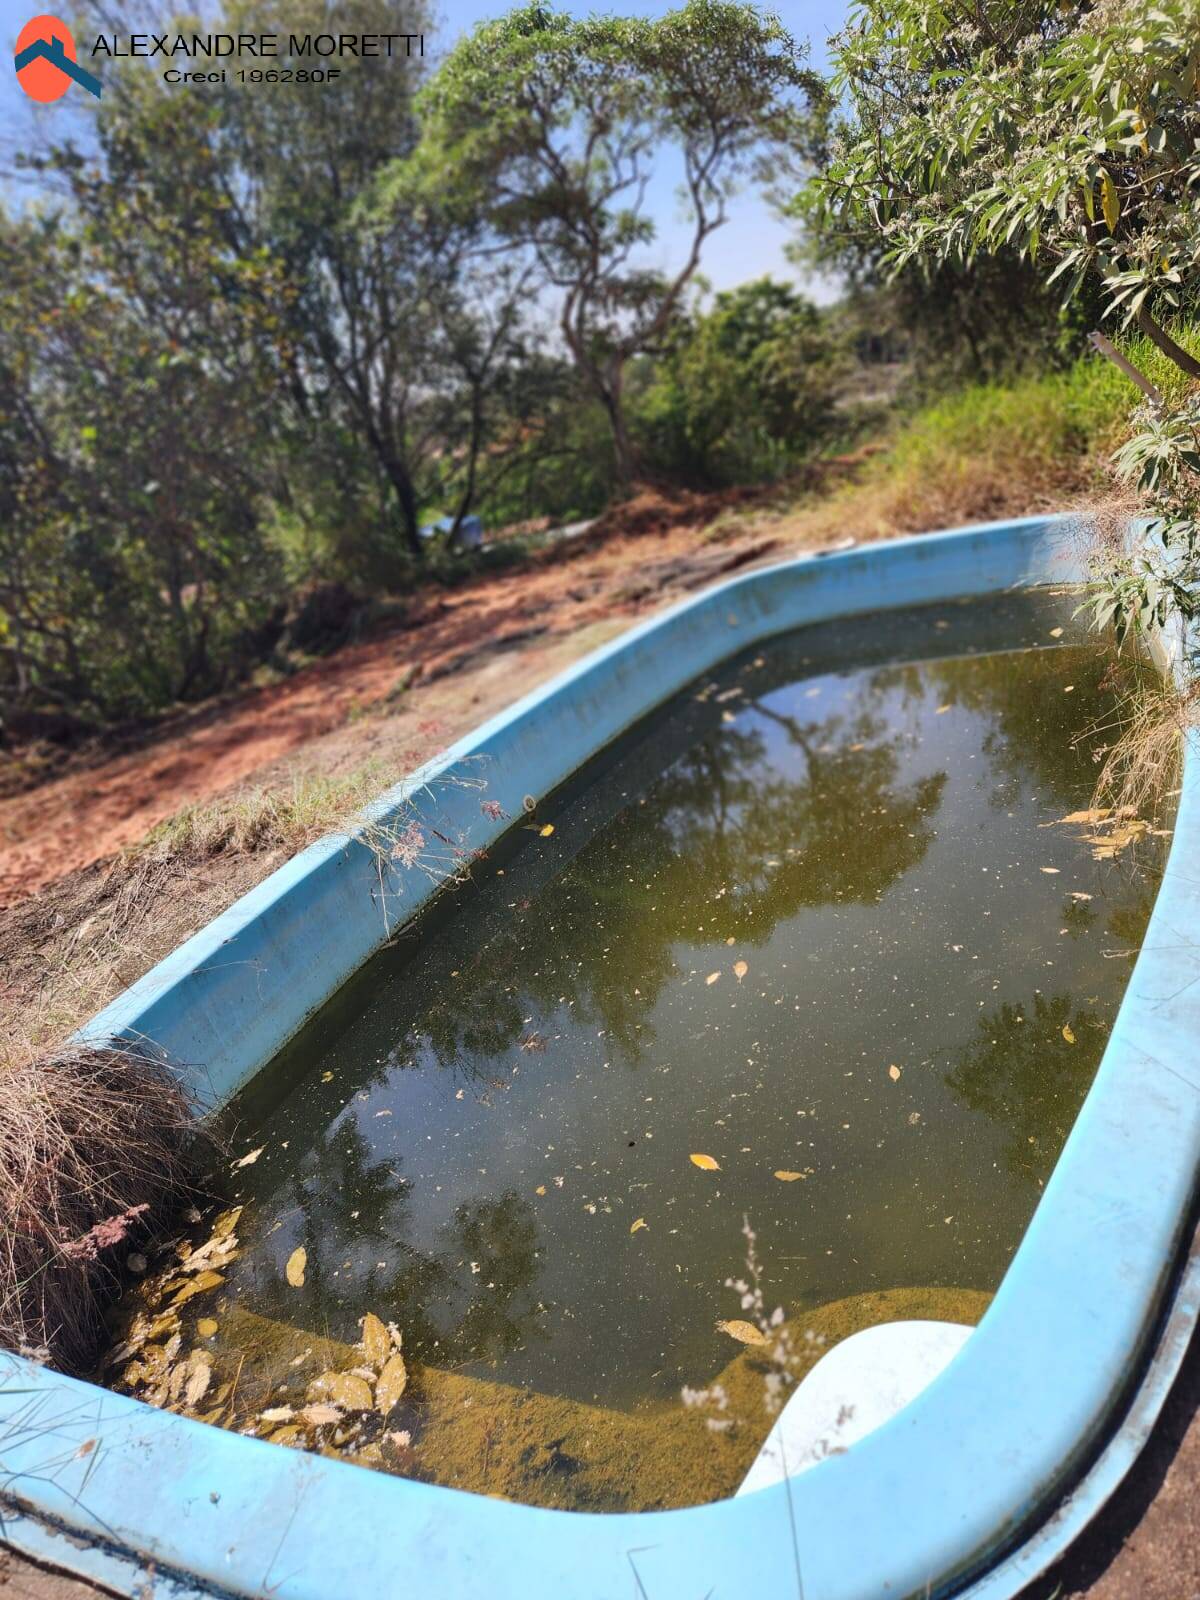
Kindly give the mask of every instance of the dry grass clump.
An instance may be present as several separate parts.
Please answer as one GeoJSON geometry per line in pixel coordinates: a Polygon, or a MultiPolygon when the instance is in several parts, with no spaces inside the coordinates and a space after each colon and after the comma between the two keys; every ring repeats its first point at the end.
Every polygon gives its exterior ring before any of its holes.
{"type": "Polygon", "coordinates": [[[296,773],[290,784],[240,789],[207,802],[189,805],[151,831],[126,857],[130,864],[167,860],[200,863],[222,854],[249,855],[282,849],[291,852],[344,825],[395,778],[383,766],[369,765],[340,777],[296,773]]]}
{"type": "Polygon", "coordinates": [[[186,1189],[198,1137],[189,1099],[168,1064],[133,1045],[112,1044],[106,1047],[74,1045],[0,1069],[0,1347],[20,1350],[68,1371],[81,1372],[95,1357],[106,1302],[129,1250],[128,1239],[143,1232],[186,1189]]]}
{"type": "Polygon", "coordinates": [[[1188,731],[1200,725],[1200,686],[1182,692],[1166,680],[1140,681],[1119,703],[1114,726],[1115,737],[1105,750],[1095,789],[1093,806],[1110,808],[1116,815],[1144,818],[1157,818],[1165,799],[1177,791],[1182,768],[1183,741],[1188,731]]]}

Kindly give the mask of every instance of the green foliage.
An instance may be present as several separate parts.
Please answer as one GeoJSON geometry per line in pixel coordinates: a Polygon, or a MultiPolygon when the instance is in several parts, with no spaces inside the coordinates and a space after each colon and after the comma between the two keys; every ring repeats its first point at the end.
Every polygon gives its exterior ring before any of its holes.
{"type": "Polygon", "coordinates": [[[700,488],[776,478],[812,452],[827,435],[833,420],[834,383],[841,365],[838,351],[814,307],[789,287],[765,278],[717,295],[712,309],[679,321],[646,383],[634,393],[634,421],[650,472],[700,488]]]}
{"type": "Polygon", "coordinates": [[[801,142],[817,80],[802,68],[795,44],[776,19],[736,0],[691,0],[658,20],[596,16],[579,20],[533,0],[495,21],[481,24],[457,45],[420,98],[425,133],[416,159],[428,190],[453,193],[464,207],[486,208],[489,224],[513,248],[529,253],[557,301],[558,331],[583,380],[610,419],[618,481],[627,484],[635,468],[624,403],[625,368],[633,357],[654,347],[667,332],[708,236],[725,222],[727,201],[739,179],[765,176],[769,152],[801,142]],[[639,263],[638,252],[653,240],[656,229],[644,206],[646,186],[665,151],[673,152],[683,168],[683,200],[693,236],[684,265],[669,279],[639,263]]]}
{"type": "MultiPolygon", "coordinates": [[[[804,204],[819,226],[872,227],[886,243],[886,259],[899,271],[921,259],[969,264],[978,256],[1012,249],[1041,268],[1069,301],[1089,282],[1100,287],[1107,311],[1136,326],[1183,375],[1200,378],[1200,361],[1161,321],[1195,306],[1200,247],[1200,8],[1193,0],[986,0],[969,8],[948,8],[942,0],[865,0],[837,43],[837,79],[850,107],[827,170],[810,187],[804,204]]],[[[1149,553],[1110,552],[1096,621],[1140,629],[1174,614],[1194,618],[1200,581],[1200,408],[1192,398],[1167,398],[1117,456],[1118,469],[1152,499],[1160,547],[1149,553]]]]}
{"type": "Polygon", "coordinates": [[[278,284],[269,259],[229,248],[205,140],[209,117],[198,96],[160,102],[140,135],[157,146],[159,162],[148,164],[141,139],[101,122],[99,167],[62,150],[54,159],[76,202],[75,222],[0,219],[0,598],[7,675],[18,696],[102,716],[131,714],[153,704],[210,692],[237,671],[272,612],[270,567],[259,519],[255,450],[270,432],[269,397],[274,378],[272,329],[278,284]],[[178,227],[163,216],[157,179],[169,167],[188,200],[178,227]]]}

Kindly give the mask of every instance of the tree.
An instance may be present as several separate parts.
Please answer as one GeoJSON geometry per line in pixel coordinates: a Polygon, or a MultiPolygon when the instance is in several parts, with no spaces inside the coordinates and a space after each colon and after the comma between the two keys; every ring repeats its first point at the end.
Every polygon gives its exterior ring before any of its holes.
{"type": "Polygon", "coordinates": [[[792,288],[764,278],[718,294],[711,308],[676,322],[645,390],[637,395],[636,414],[651,462],[671,475],[703,488],[779,475],[811,451],[828,429],[839,357],[816,309],[792,288]]]}
{"type": "MultiPolygon", "coordinates": [[[[1165,326],[1170,316],[1195,304],[1200,246],[1200,7],[1192,0],[867,0],[836,44],[837,84],[850,112],[835,142],[830,166],[809,188],[806,204],[816,218],[871,226],[886,243],[888,260],[897,270],[920,258],[964,264],[1007,247],[1041,265],[1047,282],[1060,282],[1069,301],[1088,280],[1099,281],[1107,313],[1136,326],[1186,379],[1200,377],[1200,360],[1165,326]]],[[[1134,568],[1115,566],[1097,618],[1143,626],[1174,609],[1194,614],[1193,588],[1200,575],[1200,400],[1193,395],[1144,418],[1146,426],[1118,457],[1123,470],[1157,497],[1166,560],[1141,556],[1134,568]]]]}
{"type": "Polygon", "coordinates": [[[9,663],[7,698],[108,717],[210,692],[239,671],[250,639],[276,604],[259,513],[274,377],[270,338],[275,285],[269,261],[229,250],[202,132],[206,114],[197,96],[157,100],[154,117],[136,127],[102,122],[95,159],[58,149],[50,158],[75,204],[71,222],[52,215],[0,223],[0,478],[4,484],[0,586],[9,663]],[[170,212],[161,205],[166,174],[180,192],[170,212]]]}
{"type": "Polygon", "coordinates": [[[625,406],[625,367],[636,354],[651,349],[664,334],[699,263],[706,238],[726,220],[728,199],[739,178],[764,175],[770,152],[801,143],[809,106],[819,95],[819,81],[801,66],[797,46],[778,21],[737,0],[692,0],[657,21],[594,16],[580,21],[534,0],[496,21],[482,24],[459,43],[420,97],[424,136],[416,156],[428,184],[485,210],[499,237],[534,257],[557,304],[560,338],[610,424],[619,486],[629,486],[636,462],[625,406]],[[667,151],[680,165],[691,240],[683,264],[667,278],[639,263],[638,254],[656,235],[646,204],[648,188],[667,151]]]}

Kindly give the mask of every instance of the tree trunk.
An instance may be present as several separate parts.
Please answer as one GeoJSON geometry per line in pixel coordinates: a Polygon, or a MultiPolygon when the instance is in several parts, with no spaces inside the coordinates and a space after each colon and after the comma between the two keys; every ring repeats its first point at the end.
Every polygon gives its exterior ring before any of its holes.
{"type": "Polygon", "coordinates": [[[1155,322],[1143,304],[1136,314],[1136,321],[1140,331],[1152,341],[1160,351],[1185,373],[1193,377],[1200,377],[1200,361],[1194,358],[1182,347],[1160,326],[1155,322]]]}
{"type": "Polygon", "coordinates": [[[462,522],[470,512],[476,493],[478,474],[478,461],[482,440],[482,407],[477,387],[472,394],[471,417],[468,444],[467,472],[464,487],[447,541],[447,548],[454,548],[459,540],[462,522]]]}
{"type": "Polygon", "coordinates": [[[419,531],[417,499],[411,478],[401,462],[388,451],[383,451],[382,456],[384,467],[398,500],[406,546],[411,554],[421,559],[425,553],[419,531]]]}
{"type": "Polygon", "coordinates": [[[597,384],[611,426],[617,489],[621,496],[627,495],[632,487],[636,471],[636,456],[627,426],[623,402],[623,375],[619,367],[614,367],[605,383],[602,379],[597,384]]]}

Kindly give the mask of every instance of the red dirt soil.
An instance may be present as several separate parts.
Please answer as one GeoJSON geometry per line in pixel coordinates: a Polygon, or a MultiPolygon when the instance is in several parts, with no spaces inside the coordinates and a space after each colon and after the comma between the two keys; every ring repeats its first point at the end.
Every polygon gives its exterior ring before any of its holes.
{"type": "Polygon", "coordinates": [[[745,535],[726,543],[698,543],[694,527],[675,527],[664,533],[611,536],[599,544],[590,538],[551,548],[527,567],[487,576],[423,600],[404,625],[312,663],[285,680],[172,715],[133,750],[83,757],[54,779],[0,801],[0,906],[11,905],[72,872],[122,851],[179,810],[243,784],[372,707],[390,713],[403,696],[403,711],[416,715],[436,697],[439,723],[415,723],[416,735],[455,738],[479,719],[465,680],[483,662],[508,654],[518,684],[508,698],[563,663],[563,645],[600,620],[627,618],[775,550],[775,541],[745,535]],[[434,698],[427,687],[452,674],[465,676],[461,696],[449,684],[434,698]]]}

